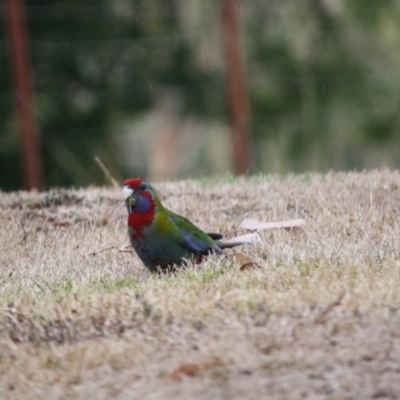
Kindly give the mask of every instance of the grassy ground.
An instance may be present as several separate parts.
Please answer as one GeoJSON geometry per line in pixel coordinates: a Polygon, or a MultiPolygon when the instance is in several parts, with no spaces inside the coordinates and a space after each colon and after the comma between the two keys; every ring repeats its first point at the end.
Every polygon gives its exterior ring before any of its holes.
{"type": "Polygon", "coordinates": [[[133,253],[127,251],[126,217],[119,189],[90,188],[76,191],[54,191],[41,194],[25,193],[0,194],[0,398],[9,399],[128,399],[261,399],[309,398],[318,399],[400,398],[400,173],[382,170],[363,173],[342,173],[254,177],[238,180],[229,178],[156,184],[165,205],[189,218],[208,231],[231,232],[246,217],[267,221],[306,218],[305,232],[276,230],[263,233],[263,243],[243,248],[243,252],[263,267],[240,272],[229,251],[224,257],[213,256],[200,266],[167,276],[151,276],[133,253]]]}

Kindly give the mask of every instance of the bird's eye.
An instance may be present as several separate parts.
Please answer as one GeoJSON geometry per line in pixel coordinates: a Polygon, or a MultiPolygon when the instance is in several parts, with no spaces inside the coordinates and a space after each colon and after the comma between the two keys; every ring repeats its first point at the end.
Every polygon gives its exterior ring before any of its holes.
{"type": "Polygon", "coordinates": [[[139,187],[140,190],[146,190],[146,185],[145,184],[141,184],[139,187]]]}

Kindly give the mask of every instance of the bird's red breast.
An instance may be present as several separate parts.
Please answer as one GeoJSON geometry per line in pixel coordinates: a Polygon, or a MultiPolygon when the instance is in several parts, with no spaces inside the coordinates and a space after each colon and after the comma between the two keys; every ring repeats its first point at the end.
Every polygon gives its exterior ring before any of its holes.
{"type": "Polygon", "coordinates": [[[152,220],[154,216],[156,207],[155,203],[152,197],[151,193],[149,193],[145,192],[140,194],[141,197],[146,199],[149,203],[148,202],[149,206],[145,212],[139,212],[138,210],[134,210],[129,216],[129,217],[128,221],[130,226],[139,226],[143,225],[147,226],[149,224],[145,222],[149,219],[152,220]]]}
{"type": "Polygon", "coordinates": [[[147,192],[143,192],[139,195],[143,199],[141,201],[145,200],[149,205],[145,212],[141,212],[134,209],[133,212],[128,215],[128,226],[133,229],[132,234],[132,238],[137,239],[142,233],[143,229],[149,226],[153,223],[156,211],[156,205],[152,197],[151,193],[147,192]]]}

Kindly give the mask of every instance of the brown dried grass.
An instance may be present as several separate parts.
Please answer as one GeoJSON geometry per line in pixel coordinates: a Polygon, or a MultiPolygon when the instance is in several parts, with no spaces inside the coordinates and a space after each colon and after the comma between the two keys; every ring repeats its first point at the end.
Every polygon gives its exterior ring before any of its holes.
{"type": "Polygon", "coordinates": [[[10,399],[76,398],[117,399],[208,399],[313,398],[317,399],[400,398],[400,293],[399,289],[400,267],[400,175],[397,171],[381,170],[359,173],[340,173],[217,179],[156,184],[165,205],[189,218],[207,231],[231,232],[246,217],[266,221],[306,218],[305,232],[277,230],[263,232],[264,243],[243,248],[243,253],[262,267],[241,271],[230,251],[223,257],[212,256],[201,266],[167,276],[151,276],[129,249],[126,234],[126,217],[119,190],[99,188],[66,191],[58,190],[40,194],[22,192],[0,195],[0,397],[10,399]]]}

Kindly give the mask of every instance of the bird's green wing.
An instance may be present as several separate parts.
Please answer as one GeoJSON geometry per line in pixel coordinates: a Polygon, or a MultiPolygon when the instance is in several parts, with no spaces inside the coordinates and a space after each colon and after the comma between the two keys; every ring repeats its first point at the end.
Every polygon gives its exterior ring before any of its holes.
{"type": "Polygon", "coordinates": [[[200,253],[207,254],[211,252],[215,252],[219,253],[221,250],[211,237],[200,229],[187,219],[171,212],[169,218],[173,221],[180,233],[182,241],[182,245],[192,251],[196,253],[200,253]]]}

